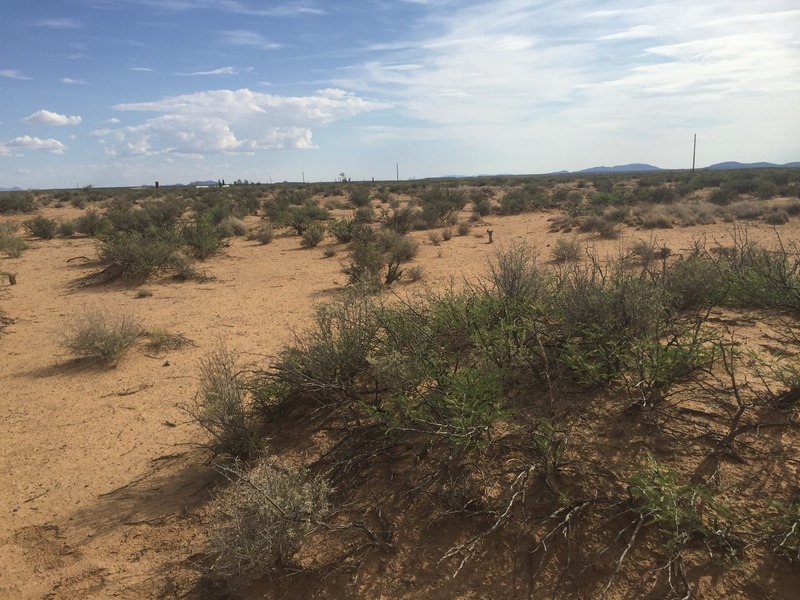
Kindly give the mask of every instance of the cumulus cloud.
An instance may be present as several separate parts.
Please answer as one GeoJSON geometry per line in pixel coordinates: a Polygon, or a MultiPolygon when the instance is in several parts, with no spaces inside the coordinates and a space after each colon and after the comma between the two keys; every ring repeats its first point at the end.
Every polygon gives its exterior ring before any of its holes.
{"type": "Polygon", "coordinates": [[[120,111],[161,113],[141,123],[123,128],[108,128],[94,131],[93,135],[105,145],[107,153],[117,156],[139,156],[159,154],[202,155],[213,154],[251,153],[267,150],[313,148],[312,127],[327,124],[388,106],[381,103],[370,101],[340,89],[324,89],[309,96],[291,97],[259,93],[246,89],[234,90],[217,90],[164,98],[158,101],[120,104],[113,107],[120,111]]]}
{"type": "Polygon", "coordinates": [[[43,109],[33,113],[22,120],[25,123],[35,125],[66,126],[67,125],[77,125],[81,123],[81,116],[67,116],[43,109]]]}
{"type": "Polygon", "coordinates": [[[0,155],[9,156],[13,153],[25,152],[25,150],[42,151],[53,154],[62,154],[66,148],[60,141],[51,138],[43,139],[26,135],[15,138],[7,142],[0,143],[0,155]]]}
{"type": "Polygon", "coordinates": [[[10,69],[0,70],[0,77],[12,79],[23,80],[30,80],[33,78],[26,76],[22,75],[19,71],[10,69]]]}
{"type": "Polygon", "coordinates": [[[86,81],[82,79],[75,79],[67,77],[63,77],[60,81],[64,84],[69,85],[82,85],[86,84],[86,81]]]}

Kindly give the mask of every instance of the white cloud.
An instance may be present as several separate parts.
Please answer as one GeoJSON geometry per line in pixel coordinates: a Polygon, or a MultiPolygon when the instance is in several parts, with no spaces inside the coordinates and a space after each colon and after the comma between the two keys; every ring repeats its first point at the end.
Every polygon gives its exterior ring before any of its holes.
{"type": "Polygon", "coordinates": [[[142,72],[152,72],[155,70],[154,69],[147,67],[130,67],[129,71],[142,72]]]}
{"type": "Polygon", "coordinates": [[[108,120],[107,122],[111,124],[118,124],[121,122],[120,119],[116,118],[117,117],[113,117],[109,119],[108,120]]]}
{"type": "Polygon", "coordinates": [[[23,80],[30,80],[33,78],[26,76],[22,75],[19,71],[15,70],[5,69],[0,71],[0,77],[12,79],[23,80]]]}
{"type": "Polygon", "coordinates": [[[224,43],[231,45],[251,47],[266,50],[281,49],[281,44],[275,43],[270,41],[259,34],[251,31],[238,30],[232,31],[224,31],[219,33],[220,40],[224,43]]]}
{"type": "Polygon", "coordinates": [[[212,9],[237,14],[256,16],[285,17],[315,15],[323,15],[327,12],[311,1],[297,0],[266,8],[253,6],[249,3],[236,0],[127,0],[132,3],[153,6],[163,10],[183,11],[212,9]]]}
{"type": "Polygon", "coordinates": [[[137,125],[121,128],[108,128],[94,131],[92,135],[101,140],[109,154],[138,156],[160,154],[202,155],[222,153],[250,153],[267,150],[313,148],[312,127],[350,118],[362,113],[388,107],[387,105],[367,100],[339,89],[321,90],[310,96],[294,97],[271,95],[242,89],[238,90],[218,90],[164,98],[154,102],[116,104],[115,109],[121,111],[162,113],[137,125]]]}
{"type": "Polygon", "coordinates": [[[82,25],[78,20],[70,18],[55,18],[51,19],[46,19],[40,20],[34,23],[37,26],[55,29],[79,29],[82,25]]]}
{"type": "Polygon", "coordinates": [[[23,119],[24,123],[36,125],[49,125],[54,126],[77,125],[81,123],[81,116],[67,116],[43,109],[34,113],[23,119]]]}
{"type": "Polygon", "coordinates": [[[23,151],[27,150],[42,151],[54,154],[62,154],[66,147],[59,141],[51,138],[43,139],[26,135],[15,138],[7,142],[0,143],[0,154],[7,156],[11,155],[15,151],[23,151]]]}
{"type": "Polygon", "coordinates": [[[212,70],[206,71],[199,71],[187,73],[179,73],[179,75],[198,76],[226,75],[237,75],[238,73],[237,69],[231,66],[227,66],[212,70]]]}
{"type": "Polygon", "coordinates": [[[713,123],[739,129],[742,135],[758,132],[765,111],[790,116],[800,88],[800,45],[795,34],[800,26],[800,12],[790,0],[771,0],[756,4],[742,0],[729,0],[722,15],[719,3],[679,0],[669,3],[618,2],[614,11],[597,11],[595,1],[573,0],[563,3],[531,2],[527,0],[500,0],[462,4],[447,2],[418,2],[427,14],[406,29],[406,36],[363,48],[371,57],[336,74],[334,84],[364,93],[378,94],[397,104],[410,127],[430,126],[482,149],[521,144],[522,152],[535,152],[530,146],[548,147],[552,153],[567,156],[583,144],[592,149],[592,140],[581,133],[590,127],[621,148],[646,131],[648,144],[662,135],[666,140],[681,128],[713,123]]]}
{"type": "Polygon", "coordinates": [[[82,79],[75,79],[67,77],[64,77],[60,80],[62,84],[69,85],[85,85],[86,81],[82,79]]]}

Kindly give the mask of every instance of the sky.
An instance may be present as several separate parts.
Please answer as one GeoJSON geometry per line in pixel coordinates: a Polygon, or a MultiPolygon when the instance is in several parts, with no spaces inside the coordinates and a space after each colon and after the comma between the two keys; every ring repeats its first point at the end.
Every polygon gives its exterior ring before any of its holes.
{"type": "Polygon", "coordinates": [[[3,8],[4,33],[0,38],[0,188],[72,188],[187,183],[194,180],[333,181],[343,173],[353,181],[407,179],[454,175],[543,173],[642,162],[665,168],[691,168],[693,135],[697,134],[697,166],[726,161],[787,163],[800,160],[800,6],[796,0],[668,1],[387,0],[334,2],[317,0],[5,0],[3,8]]]}

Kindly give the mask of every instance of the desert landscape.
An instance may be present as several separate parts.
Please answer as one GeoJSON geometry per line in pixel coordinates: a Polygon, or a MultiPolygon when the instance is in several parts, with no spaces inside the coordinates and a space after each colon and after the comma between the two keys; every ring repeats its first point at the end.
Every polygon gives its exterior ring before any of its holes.
{"type": "Polygon", "coordinates": [[[800,439],[797,434],[800,405],[800,171],[796,168],[719,172],[498,177],[363,183],[250,185],[210,188],[83,189],[0,193],[0,411],[2,418],[0,505],[0,597],[21,599],[268,598],[794,598],[800,585],[800,439]]]}

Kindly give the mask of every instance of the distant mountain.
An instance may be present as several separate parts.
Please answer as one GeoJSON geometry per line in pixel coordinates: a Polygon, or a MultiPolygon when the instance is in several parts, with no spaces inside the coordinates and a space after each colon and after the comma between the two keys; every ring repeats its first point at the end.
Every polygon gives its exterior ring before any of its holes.
{"type": "Polygon", "coordinates": [[[10,188],[0,188],[0,191],[22,191],[22,188],[17,187],[14,187],[10,188]]]}
{"type": "Polygon", "coordinates": [[[727,170],[744,169],[767,168],[794,167],[800,166],[800,162],[793,162],[782,165],[766,162],[746,163],[742,163],[735,161],[728,161],[711,165],[706,169],[711,170],[727,170]]]}
{"type": "Polygon", "coordinates": [[[631,163],[633,164],[620,165],[611,167],[603,166],[594,167],[574,172],[574,173],[579,174],[606,173],[646,172],[658,171],[663,170],[658,167],[652,165],[640,163],[631,163]]]}

